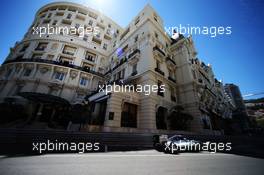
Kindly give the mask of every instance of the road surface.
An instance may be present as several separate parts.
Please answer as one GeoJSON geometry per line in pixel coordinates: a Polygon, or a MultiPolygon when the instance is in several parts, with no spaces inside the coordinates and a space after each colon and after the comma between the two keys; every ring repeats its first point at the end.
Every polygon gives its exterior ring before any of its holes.
{"type": "Polygon", "coordinates": [[[113,175],[119,174],[126,175],[138,174],[151,175],[173,175],[178,174],[197,175],[216,175],[231,174],[244,175],[248,174],[253,175],[255,174],[262,175],[264,171],[264,159],[254,158],[229,154],[201,152],[203,153],[183,153],[176,155],[165,154],[152,150],[145,150],[143,151],[121,152],[95,153],[79,154],[49,154],[37,156],[15,156],[17,157],[0,156],[0,174],[3,175],[40,175],[49,175],[53,174],[60,175],[82,175],[80,174],[91,175],[95,174],[98,175],[102,174],[113,175]]]}

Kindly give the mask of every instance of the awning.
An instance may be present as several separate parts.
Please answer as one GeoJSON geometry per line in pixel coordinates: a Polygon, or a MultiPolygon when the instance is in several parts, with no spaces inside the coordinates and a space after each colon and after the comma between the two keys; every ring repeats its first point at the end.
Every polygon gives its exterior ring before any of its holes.
{"type": "Polygon", "coordinates": [[[104,96],[99,98],[95,100],[95,102],[99,102],[104,100],[108,98],[109,96],[110,95],[106,95],[104,96]]]}
{"type": "Polygon", "coordinates": [[[70,106],[70,104],[66,99],[56,96],[48,94],[32,92],[22,92],[18,94],[20,96],[25,98],[29,100],[37,103],[41,103],[55,105],[66,106],[70,106]]]}

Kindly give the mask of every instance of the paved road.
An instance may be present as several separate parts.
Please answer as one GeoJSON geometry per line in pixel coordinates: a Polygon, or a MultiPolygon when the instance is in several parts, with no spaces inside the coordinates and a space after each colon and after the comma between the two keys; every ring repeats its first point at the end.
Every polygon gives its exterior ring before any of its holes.
{"type": "Polygon", "coordinates": [[[146,151],[120,152],[97,153],[81,154],[53,154],[37,156],[30,156],[10,157],[0,156],[0,174],[4,175],[8,174],[13,175],[19,174],[32,175],[49,175],[54,174],[58,175],[63,174],[63,175],[72,174],[78,175],[83,174],[89,175],[98,174],[109,174],[107,175],[115,174],[130,175],[134,174],[165,175],[169,174],[171,175],[180,174],[197,175],[195,174],[206,175],[212,175],[216,174],[222,175],[226,174],[239,175],[251,174],[249,175],[257,174],[262,175],[264,171],[264,159],[260,159],[235,155],[218,153],[215,154],[206,152],[200,153],[182,153],[178,155],[172,155],[160,153],[153,150],[148,150],[146,151]]]}

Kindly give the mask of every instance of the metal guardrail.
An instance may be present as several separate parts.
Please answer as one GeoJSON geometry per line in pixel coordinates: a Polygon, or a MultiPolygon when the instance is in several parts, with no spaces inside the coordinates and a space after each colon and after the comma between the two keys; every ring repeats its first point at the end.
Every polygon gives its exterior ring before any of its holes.
{"type": "Polygon", "coordinates": [[[73,132],[69,131],[51,130],[46,130],[24,129],[0,129],[0,144],[6,144],[15,143],[17,144],[30,143],[33,141],[47,141],[47,139],[52,140],[66,141],[77,142],[98,142],[103,145],[125,146],[146,147],[152,147],[152,138],[153,134],[129,133],[113,133],[109,132],[105,133],[99,132],[95,133],[87,132],[73,132]]]}
{"type": "MultiPolygon", "coordinates": [[[[102,150],[100,151],[105,151],[109,148],[117,148],[117,150],[124,149],[122,148],[129,149],[149,149],[153,148],[153,133],[127,133],[97,132],[99,133],[93,132],[74,132],[59,130],[49,130],[27,129],[0,129],[0,153],[10,152],[17,151],[17,152],[27,150],[32,151],[32,142],[42,142],[46,143],[48,138],[51,141],[57,140],[59,142],[76,142],[74,143],[83,142],[85,143],[90,142],[99,142],[101,146],[102,150]]],[[[264,141],[263,136],[256,137],[244,136],[225,136],[203,135],[183,135],[188,138],[198,140],[204,142],[208,141],[213,142],[220,142],[224,143],[231,142],[232,144],[232,148],[235,151],[249,152],[256,149],[262,149],[264,145],[264,141]],[[246,150],[240,150],[239,146],[246,146],[246,150]]],[[[174,134],[169,134],[170,137],[174,134]]]]}

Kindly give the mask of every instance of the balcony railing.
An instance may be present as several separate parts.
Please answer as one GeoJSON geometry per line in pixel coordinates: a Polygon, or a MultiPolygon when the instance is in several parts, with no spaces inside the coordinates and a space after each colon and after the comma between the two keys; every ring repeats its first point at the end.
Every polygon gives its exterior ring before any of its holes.
{"type": "Polygon", "coordinates": [[[44,51],[45,49],[45,47],[38,47],[34,49],[37,51],[44,51]]]}
{"type": "Polygon", "coordinates": [[[137,73],[137,71],[133,71],[135,72],[132,72],[131,76],[135,76],[137,73]]]}
{"type": "Polygon", "coordinates": [[[173,78],[169,76],[168,79],[173,82],[176,83],[176,80],[173,78]]]}
{"type": "Polygon", "coordinates": [[[155,71],[162,75],[163,76],[164,76],[164,72],[159,69],[160,68],[155,68],[155,71]]]}
{"type": "Polygon", "coordinates": [[[164,56],[165,56],[167,55],[163,52],[165,51],[162,51],[158,46],[154,46],[156,47],[153,47],[153,51],[157,50],[159,52],[164,56]]]}
{"type": "Polygon", "coordinates": [[[87,56],[86,55],[85,60],[93,62],[95,62],[95,59],[87,56]]]}
{"type": "Polygon", "coordinates": [[[67,51],[65,50],[61,53],[73,56],[75,54],[73,52],[67,51]]]}
{"type": "Polygon", "coordinates": [[[22,58],[24,59],[14,60],[8,60],[3,63],[4,64],[16,62],[34,62],[50,64],[62,66],[71,68],[75,69],[89,73],[91,73],[95,75],[103,77],[103,74],[100,73],[92,70],[88,70],[84,67],[82,67],[71,64],[63,62],[50,60],[38,59],[26,58],[22,58]]]}
{"type": "Polygon", "coordinates": [[[164,92],[159,91],[158,90],[157,95],[164,97],[164,92]]]}
{"type": "Polygon", "coordinates": [[[170,61],[171,62],[175,65],[176,65],[175,61],[170,58],[171,57],[166,57],[166,61],[170,61]]]}
{"type": "Polygon", "coordinates": [[[127,58],[125,57],[123,57],[119,62],[112,70],[114,70],[118,68],[120,66],[126,62],[127,62],[127,58]]]}
{"type": "Polygon", "coordinates": [[[131,58],[138,53],[139,54],[140,54],[140,50],[138,49],[134,50],[131,54],[129,54],[128,58],[131,58]]]}

